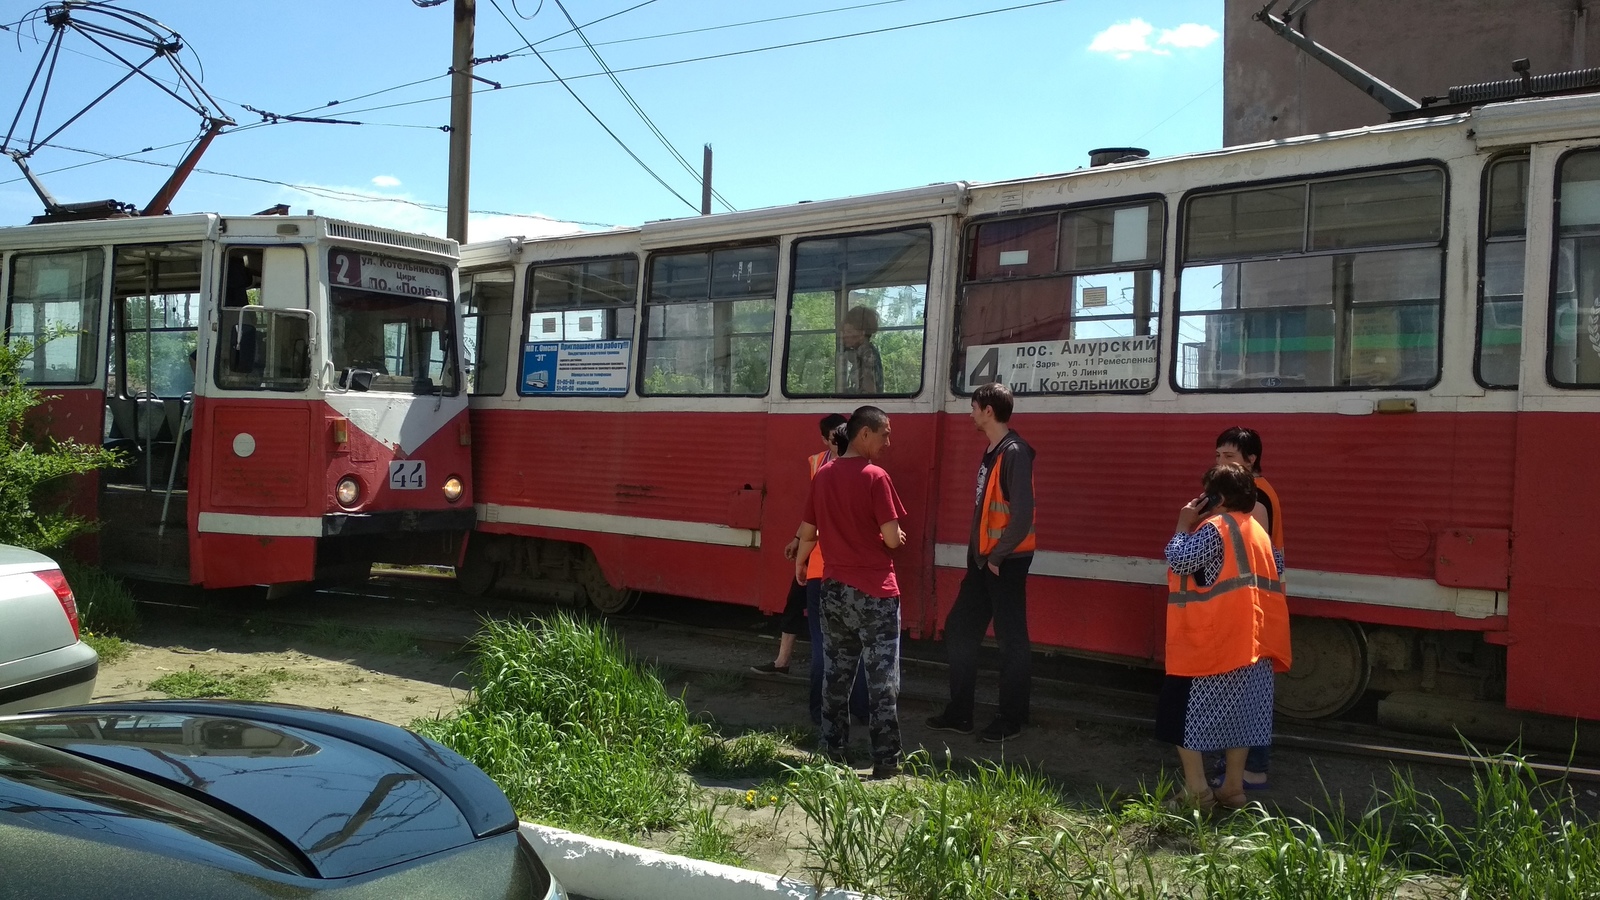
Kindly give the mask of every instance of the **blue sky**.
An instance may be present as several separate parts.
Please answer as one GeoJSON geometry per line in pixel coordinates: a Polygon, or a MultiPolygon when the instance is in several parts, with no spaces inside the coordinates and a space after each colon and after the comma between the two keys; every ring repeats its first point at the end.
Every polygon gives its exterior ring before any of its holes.
{"type": "MultiPolygon", "coordinates": [[[[954,181],[983,181],[1077,169],[1094,147],[1134,145],[1161,156],[1218,147],[1222,137],[1222,0],[1054,0],[561,0],[635,103],[698,173],[703,143],[715,146],[715,190],[738,210],[954,181]]],[[[184,38],[183,62],[241,127],[216,139],[173,204],[174,211],[254,212],[275,205],[437,234],[444,233],[448,142],[451,3],[421,9],[408,0],[128,0],[117,5],[155,18],[184,38]],[[243,105],[273,113],[331,117],[363,124],[265,124],[243,105]]],[[[574,33],[556,0],[478,0],[477,57],[511,54],[476,71],[502,88],[481,84],[474,100],[471,239],[617,225],[695,214],[700,186],[642,120],[574,33]],[[549,72],[560,74],[593,116],[549,72]]],[[[200,129],[200,118],[149,84],[135,79],[34,154],[28,163],[58,200],[148,201],[200,129]]],[[[0,126],[10,128],[50,30],[37,18],[19,24],[39,3],[0,1],[0,126]]],[[[40,132],[51,130],[126,71],[74,33],[65,42],[40,132]]],[[[41,207],[11,160],[0,159],[0,224],[22,224],[41,207]]],[[[31,106],[10,145],[31,131],[31,106]]]]}

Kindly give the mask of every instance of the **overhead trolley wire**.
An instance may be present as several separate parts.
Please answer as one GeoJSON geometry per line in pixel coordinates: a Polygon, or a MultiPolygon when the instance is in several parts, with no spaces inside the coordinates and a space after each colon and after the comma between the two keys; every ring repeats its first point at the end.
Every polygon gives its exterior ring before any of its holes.
{"type": "MultiPolygon", "coordinates": [[[[849,33],[676,60],[644,64],[614,69],[615,73],[621,74],[729,58],[776,50],[787,49],[940,24],[1058,4],[1067,0],[1036,0],[1032,2],[1008,7],[849,33]]],[[[343,114],[349,115],[386,110],[450,99],[448,94],[349,111],[343,114]]],[[[553,84],[562,79],[503,84],[501,88],[505,90],[553,84]]],[[[598,77],[600,72],[568,76],[565,80],[577,80],[585,78],[598,77]]],[[[495,89],[482,87],[474,93],[483,93],[495,89]]]]}
{"type": "MultiPolygon", "coordinates": [[[[605,46],[689,35],[809,17],[907,2],[909,0],[875,0],[875,2],[791,14],[760,19],[728,23],[678,31],[629,37],[597,42],[594,46],[605,46]]],[[[570,33],[569,30],[541,40],[541,44],[570,33]]],[[[527,55],[518,51],[513,51],[505,55],[511,58],[527,55]]],[[[551,48],[555,51],[574,50],[578,47],[551,48]]],[[[592,22],[582,27],[596,24],[592,22]]]]}
{"type": "MultiPolygon", "coordinates": [[[[361,202],[382,202],[395,203],[440,212],[448,211],[448,206],[396,197],[376,196],[318,186],[299,184],[223,171],[196,167],[192,171],[197,173],[289,188],[317,196],[361,202]]],[[[616,228],[616,224],[574,220],[560,219],[545,215],[494,210],[470,209],[471,213],[519,218],[601,228],[616,228]]],[[[126,155],[115,157],[96,151],[61,145],[51,145],[59,149],[100,157],[96,162],[119,160],[153,167],[175,169],[177,164],[130,158],[126,155]]]]}
{"type": "MultiPolygon", "coordinates": [[[[557,6],[612,83],[649,129],[677,160],[696,182],[703,185],[703,174],[695,169],[652,120],[612,71],[567,10],[561,0],[554,0],[557,6]]],[[[729,201],[713,188],[710,193],[730,211],[736,209],[729,201]]]]}
{"type": "Polygon", "coordinates": [[[642,168],[657,182],[695,212],[699,212],[699,206],[691,202],[677,191],[652,169],[608,126],[599,117],[575,92],[534,47],[533,43],[525,37],[512,19],[501,9],[497,0],[490,0],[491,4],[501,15],[550,73],[595,122],[642,168]]]}

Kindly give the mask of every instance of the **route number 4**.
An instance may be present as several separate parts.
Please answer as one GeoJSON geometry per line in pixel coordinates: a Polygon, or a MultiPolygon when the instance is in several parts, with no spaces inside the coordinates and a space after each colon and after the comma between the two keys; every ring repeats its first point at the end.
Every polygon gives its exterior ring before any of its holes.
{"type": "Polygon", "coordinates": [[[426,483],[425,460],[397,460],[389,462],[389,486],[395,490],[416,490],[425,488],[426,483]]]}

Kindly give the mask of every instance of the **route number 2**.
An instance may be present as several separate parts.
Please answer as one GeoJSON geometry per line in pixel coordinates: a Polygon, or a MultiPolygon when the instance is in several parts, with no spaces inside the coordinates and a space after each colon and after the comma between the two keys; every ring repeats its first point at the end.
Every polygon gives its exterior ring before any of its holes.
{"type": "Polygon", "coordinates": [[[334,251],[330,257],[331,278],[334,283],[347,286],[360,287],[362,283],[362,278],[360,258],[358,254],[345,251],[334,251]]]}
{"type": "Polygon", "coordinates": [[[425,488],[426,483],[425,460],[397,460],[389,462],[389,486],[395,490],[417,490],[425,488]]]}

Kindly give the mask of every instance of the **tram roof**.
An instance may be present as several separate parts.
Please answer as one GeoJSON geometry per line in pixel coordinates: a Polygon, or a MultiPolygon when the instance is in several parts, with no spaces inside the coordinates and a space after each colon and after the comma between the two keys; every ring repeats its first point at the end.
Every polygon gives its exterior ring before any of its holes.
{"type": "Polygon", "coordinates": [[[230,215],[202,213],[165,216],[134,217],[6,226],[0,226],[0,249],[33,249],[99,243],[144,243],[231,238],[265,241],[302,241],[308,238],[326,238],[385,250],[410,249],[455,260],[460,254],[456,241],[320,216],[230,215]]]}

